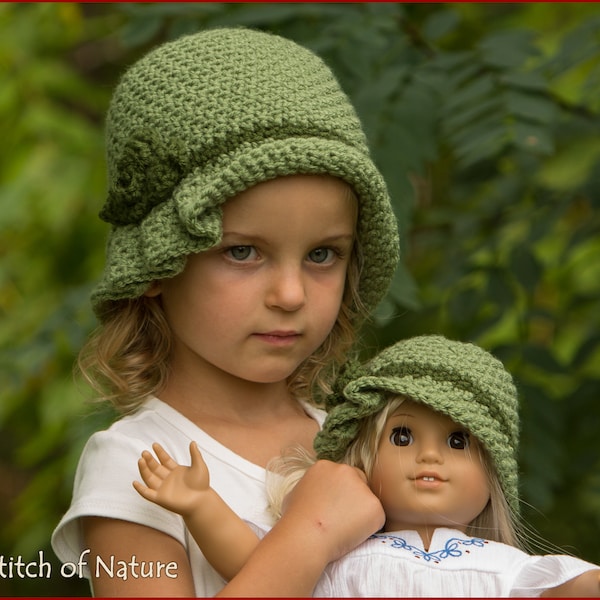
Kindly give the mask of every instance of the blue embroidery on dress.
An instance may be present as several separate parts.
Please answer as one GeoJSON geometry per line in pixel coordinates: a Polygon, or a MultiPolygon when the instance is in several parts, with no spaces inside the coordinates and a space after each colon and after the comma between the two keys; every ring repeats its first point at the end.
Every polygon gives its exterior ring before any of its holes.
{"type": "MultiPolygon", "coordinates": [[[[485,539],[477,538],[466,539],[460,538],[451,538],[447,540],[444,548],[433,552],[428,552],[415,546],[411,546],[404,538],[398,536],[381,534],[374,534],[372,537],[380,540],[393,548],[397,548],[411,552],[416,558],[420,558],[427,562],[433,562],[438,563],[442,560],[452,557],[458,557],[462,556],[463,552],[460,548],[462,546],[467,547],[472,546],[481,548],[487,543],[485,539]]],[[[463,551],[469,553],[468,549],[463,551]]]]}

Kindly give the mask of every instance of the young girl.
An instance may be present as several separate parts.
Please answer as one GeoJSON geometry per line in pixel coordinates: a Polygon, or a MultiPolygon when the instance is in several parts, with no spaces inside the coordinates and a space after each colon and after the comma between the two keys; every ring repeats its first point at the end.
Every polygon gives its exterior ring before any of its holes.
{"type": "Polygon", "coordinates": [[[282,37],[240,28],[214,30],[180,38],[151,52],[128,70],[114,93],[107,119],[108,196],[100,216],[111,225],[104,274],[91,299],[101,327],[79,357],[83,374],[125,415],[106,431],[95,433],[85,447],[76,473],[72,504],[53,534],[53,547],[60,559],[77,565],[91,578],[95,595],[305,595],[328,563],[380,526],[382,509],[356,471],[335,470],[339,488],[329,491],[321,483],[331,469],[315,469],[286,514],[237,578],[227,586],[204,559],[181,517],[142,499],[130,486],[137,472],[134,459],[156,439],[179,461],[185,460],[190,442],[198,443],[213,474],[213,486],[239,516],[269,529],[264,466],[285,447],[297,443],[309,449],[325,415],[310,400],[326,384],[353,343],[355,329],[386,292],[398,258],[397,227],[383,180],[371,160],[359,120],[328,67],[311,52],[282,37]],[[321,505],[321,515],[305,511],[305,495],[321,505]],[[293,546],[298,531],[307,537],[304,553],[293,546]],[[363,494],[365,504],[351,506],[351,494],[363,494]]]}
{"type": "MultiPolygon", "coordinates": [[[[516,454],[518,439],[517,395],[512,379],[499,361],[475,345],[451,341],[439,336],[423,336],[397,343],[384,351],[363,368],[352,366],[341,376],[329,403],[330,412],[314,444],[318,456],[363,468],[371,488],[382,503],[387,518],[382,532],[374,535],[344,557],[328,566],[313,595],[332,597],[401,597],[595,596],[600,596],[600,567],[566,555],[531,556],[519,548],[517,471],[516,454]]],[[[144,497],[184,514],[192,532],[202,538],[209,557],[225,576],[232,576],[244,561],[238,553],[230,553],[236,539],[250,538],[250,528],[233,516],[213,512],[223,503],[208,486],[208,473],[196,445],[191,444],[192,467],[179,467],[160,446],[155,446],[160,464],[146,451],[138,464],[146,486],[136,482],[135,487],[144,497]],[[228,530],[228,538],[221,537],[221,530],[228,530]]],[[[289,477],[293,481],[304,469],[293,464],[289,477]]]]}

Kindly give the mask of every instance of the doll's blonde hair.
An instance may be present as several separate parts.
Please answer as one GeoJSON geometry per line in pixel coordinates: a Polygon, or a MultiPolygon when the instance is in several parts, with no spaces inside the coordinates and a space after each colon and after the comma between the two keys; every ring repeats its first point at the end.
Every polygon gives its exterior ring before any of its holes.
{"type": "MultiPolygon", "coordinates": [[[[138,408],[149,396],[159,394],[169,375],[169,365],[172,343],[172,334],[159,297],[142,296],[134,299],[115,300],[105,304],[102,323],[92,334],[79,354],[77,366],[84,379],[98,394],[98,401],[109,401],[121,413],[129,413],[138,408]]],[[[332,330],[319,348],[300,365],[288,379],[288,387],[296,397],[315,401],[331,391],[329,383],[333,378],[337,367],[343,363],[355,341],[357,322],[361,322],[366,316],[359,294],[358,286],[363,261],[359,242],[356,238],[347,271],[345,290],[337,320],[332,330]]],[[[354,198],[353,192],[349,189],[350,195],[354,198]]]]}
{"type": "MultiPolygon", "coordinates": [[[[486,507],[468,526],[466,531],[469,535],[503,543],[517,547],[522,547],[518,518],[513,513],[505,497],[491,459],[484,447],[480,446],[481,460],[487,476],[490,494],[490,499],[486,507]]],[[[408,397],[404,396],[392,396],[380,411],[373,414],[363,420],[356,436],[348,448],[341,462],[363,470],[370,481],[377,458],[378,449],[385,426],[389,418],[408,397]]],[[[302,450],[295,450],[275,460],[269,466],[271,473],[268,482],[268,494],[271,510],[275,518],[280,518],[283,500],[310,466],[315,462],[314,456],[302,450]]]]}

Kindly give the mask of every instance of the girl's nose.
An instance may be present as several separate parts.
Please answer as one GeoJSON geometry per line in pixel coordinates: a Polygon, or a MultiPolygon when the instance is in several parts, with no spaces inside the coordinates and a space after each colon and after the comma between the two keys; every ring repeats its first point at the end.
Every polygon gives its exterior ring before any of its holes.
{"type": "Polygon", "coordinates": [[[306,293],[303,276],[301,268],[291,267],[275,269],[270,280],[266,299],[267,305],[271,308],[277,308],[289,312],[295,311],[302,307],[306,300],[306,293]]]}

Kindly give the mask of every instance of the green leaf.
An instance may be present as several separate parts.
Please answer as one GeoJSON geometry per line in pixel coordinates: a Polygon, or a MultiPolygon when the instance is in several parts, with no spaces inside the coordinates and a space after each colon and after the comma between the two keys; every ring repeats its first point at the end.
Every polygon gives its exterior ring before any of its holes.
{"type": "Polygon", "coordinates": [[[551,133],[548,129],[527,122],[517,121],[514,126],[514,141],[517,147],[540,154],[549,156],[553,154],[555,149],[554,140],[551,133]]]}
{"type": "Polygon", "coordinates": [[[502,269],[497,268],[487,269],[486,273],[487,279],[487,284],[486,297],[501,309],[499,312],[502,313],[514,305],[516,299],[513,287],[508,279],[506,272],[502,269]]]}
{"type": "Polygon", "coordinates": [[[432,13],[423,25],[423,35],[434,42],[454,31],[460,23],[460,18],[456,12],[452,9],[448,10],[432,13]]]}
{"type": "Polygon", "coordinates": [[[527,59],[538,54],[532,44],[533,35],[530,31],[515,29],[505,31],[495,32],[483,39],[479,45],[483,61],[490,66],[498,68],[514,68],[519,67],[524,64],[527,59]]]}
{"type": "Polygon", "coordinates": [[[444,105],[444,113],[451,114],[456,110],[462,110],[466,105],[470,106],[476,103],[482,102],[495,93],[495,86],[494,79],[488,74],[477,78],[459,89],[452,97],[448,98],[444,105]]]}
{"type": "Polygon", "coordinates": [[[453,113],[449,115],[443,122],[443,126],[448,135],[452,135],[454,131],[472,125],[475,121],[485,118],[498,118],[494,115],[501,115],[503,107],[500,97],[496,96],[475,104],[469,105],[468,104],[463,107],[457,107],[453,113]]]}
{"type": "Polygon", "coordinates": [[[470,287],[460,290],[451,296],[448,304],[449,318],[455,323],[463,325],[472,322],[474,315],[478,315],[478,308],[481,304],[481,292],[474,288],[470,287]]]}
{"type": "Polygon", "coordinates": [[[494,118],[489,120],[452,137],[455,145],[455,150],[457,158],[463,168],[468,167],[497,155],[505,146],[508,141],[508,136],[506,128],[503,124],[497,124],[494,118]]]}
{"type": "Polygon", "coordinates": [[[162,25],[162,19],[160,15],[156,15],[152,14],[144,14],[131,22],[121,30],[120,35],[123,45],[128,48],[134,48],[145,44],[152,40],[158,33],[162,25]]]}
{"type": "Polygon", "coordinates": [[[401,306],[409,309],[413,311],[419,310],[422,305],[419,296],[419,289],[413,277],[402,263],[400,263],[394,275],[391,285],[389,295],[395,301],[401,306]]]}
{"type": "Polygon", "coordinates": [[[523,347],[523,358],[528,364],[536,367],[545,372],[552,373],[560,373],[563,369],[562,365],[558,362],[551,351],[545,347],[528,344],[523,347]]]}
{"type": "Polygon", "coordinates": [[[532,92],[546,92],[548,88],[548,81],[541,72],[533,71],[529,71],[525,72],[509,72],[503,73],[500,77],[500,82],[506,86],[532,92]]]}
{"type": "Polygon", "coordinates": [[[536,123],[547,124],[554,122],[558,115],[558,110],[555,104],[547,97],[518,91],[507,91],[504,96],[509,111],[518,118],[532,121],[536,123]]]}
{"type": "Polygon", "coordinates": [[[515,248],[511,254],[510,265],[510,270],[519,283],[528,293],[532,293],[538,285],[543,273],[543,268],[533,252],[524,243],[515,248]]]}

